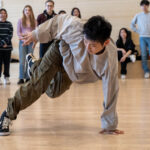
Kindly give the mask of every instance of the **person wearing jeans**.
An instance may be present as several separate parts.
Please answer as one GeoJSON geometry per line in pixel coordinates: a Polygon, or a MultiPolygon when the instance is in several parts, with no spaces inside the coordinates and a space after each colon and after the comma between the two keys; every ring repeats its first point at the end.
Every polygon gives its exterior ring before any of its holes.
{"type": "Polygon", "coordinates": [[[140,13],[136,15],[133,19],[131,24],[131,28],[133,31],[138,33],[140,37],[140,45],[142,61],[142,65],[144,72],[144,76],[145,78],[149,78],[150,76],[150,68],[149,70],[147,61],[148,55],[147,55],[148,53],[149,52],[150,55],[150,15],[149,8],[149,4],[150,4],[148,0],[142,0],[140,3],[141,8],[143,12],[140,13]],[[148,50],[147,52],[147,50],[149,49],[149,51],[148,50]]]}
{"type": "Polygon", "coordinates": [[[147,60],[148,58],[148,54],[150,54],[150,37],[140,37],[140,45],[142,60],[142,65],[144,72],[148,74],[150,71],[149,67],[148,66],[147,60]]]}
{"type": "MultiPolygon", "coordinates": [[[[20,39],[22,35],[28,32],[30,32],[34,30],[36,26],[36,22],[34,16],[32,8],[30,5],[26,5],[23,10],[23,16],[20,20],[19,18],[17,29],[17,33],[19,38],[20,39]]],[[[32,47],[33,43],[29,44],[31,45],[23,46],[23,41],[21,40],[19,40],[19,79],[18,84],[23,84],[25,78],[25,82],[29,81],[29,77],[27,75],[25,64],[25,59],[27,54],[29,53],[33,53],[33,49],[32,47]]]]}
{"type": "Polygon", "coordinates": [[[32,49],[33,43],[30,44],[26,46],[21,46],[23,45],[23,41],[20,40],[19,43],[19,61],[20,59],[19,63],[20,61],[19,70],[19,79],[29,79],[29,77],[27,73],[27,72],[26,68],[27,70],[25,63],[26,60],[25,59],[27,54],[32,53],[33,53],[33,47],[32,49]]]}

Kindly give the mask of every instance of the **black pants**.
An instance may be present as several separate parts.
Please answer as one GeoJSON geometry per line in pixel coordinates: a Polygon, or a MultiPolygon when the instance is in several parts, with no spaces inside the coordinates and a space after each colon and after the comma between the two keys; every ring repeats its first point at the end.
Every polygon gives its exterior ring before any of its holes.
{"type": "MultiPolygon", "coordinates": [[[[123,62],[121,62],[121,73],[122,75],[126,75],[127,73],[127,63],[131,62],[130,58],[125,58],[127,59],[123,62]]],[[[123,56],[122,52],[120,51],[118,51],[118,60],[120,61],[123,56]]]]}
{"type": "Polygon", "coordinates": [[[2,68],[2,64],[4,64],[4,77],[9,77],[10,76],[9,72],[10,68],[10,61],[11,55],[11,51],[0,51],[0,76],[1,78],[2,68]]]}
{"type": "Polygon", "coordinates": [[[41,59],[47,51],[49,47],[52,43],[54,41],[52,41],[48,43],[40,43],[40,50],[39,55],[41,59]]]}

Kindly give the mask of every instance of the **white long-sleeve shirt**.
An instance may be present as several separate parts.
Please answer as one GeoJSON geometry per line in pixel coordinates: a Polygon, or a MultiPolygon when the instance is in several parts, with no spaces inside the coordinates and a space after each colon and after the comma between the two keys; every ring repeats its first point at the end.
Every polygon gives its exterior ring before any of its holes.
{"type": "Polygon", "coordinates": [[[46,43],[54,39],[58,39],[61,40],[60,45],[60,52],[63,58],[63,65],[68,75],[73,82],[83,83],[92,82],[102,79],[103,84],[104,100],[104,111],[101,117],[102,123],[102,128],[110,130],[116,129],[118,121],[116,110],[116,106],[119,88],[118,83],[118,70],[117,51],[116,47],[112,41],[106,46],[105,50],[102,54],[98,55],[92,55],[88,53],[84,45],[83,38],[83,24],[81,19],[67,15],[58,15],[36,28],[36,30],[32,32],[33,37],[41,43],[46,43]]]}

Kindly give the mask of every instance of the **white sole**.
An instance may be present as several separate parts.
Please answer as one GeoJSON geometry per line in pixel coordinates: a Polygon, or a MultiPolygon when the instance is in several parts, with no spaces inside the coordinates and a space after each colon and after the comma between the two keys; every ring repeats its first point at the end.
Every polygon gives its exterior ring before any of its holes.
{"type": "Polygon", "coordinates": [[[10,132],[5,132],[7,133],[3,132],[5,133],[0,133],[0,136],[6,136],[10,135],[10,132]]]}

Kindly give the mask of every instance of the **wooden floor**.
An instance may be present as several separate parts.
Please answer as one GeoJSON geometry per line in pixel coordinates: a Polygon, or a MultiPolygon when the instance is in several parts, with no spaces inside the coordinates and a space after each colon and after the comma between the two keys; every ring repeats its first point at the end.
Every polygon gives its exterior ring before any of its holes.
{"type": "MultiPolygon", "coordinates": [[[[6,137],[0,137],[0,150],[150,150],[150,80],[143,79],[133,80],[129,79],[125,81],[120,81],[120,91],[118,103],[119,129],[125,130],[125,134],[117,136],[111,135],[101,135],[97,133],[101,130],[100,121],[100,115],[103,110],[102,106],[103,98],[101,82],[90,84],[81,85],[75,84],[72,85],[70,90],[60,97],[56,99],[51,99],[44,95],[35,103],[31,106],[19,114],[17,120],[13,122],[13,125],[11,129],[11,135],[6,137]]],[[[7,98],[13,96],[14,92],[19,86],[16,85],[18,74],[18,64],[11,64],[11,78],[12,84],[9,86],[0,85],[0,113],[6,108],[7,102],[7,98]]]]}

